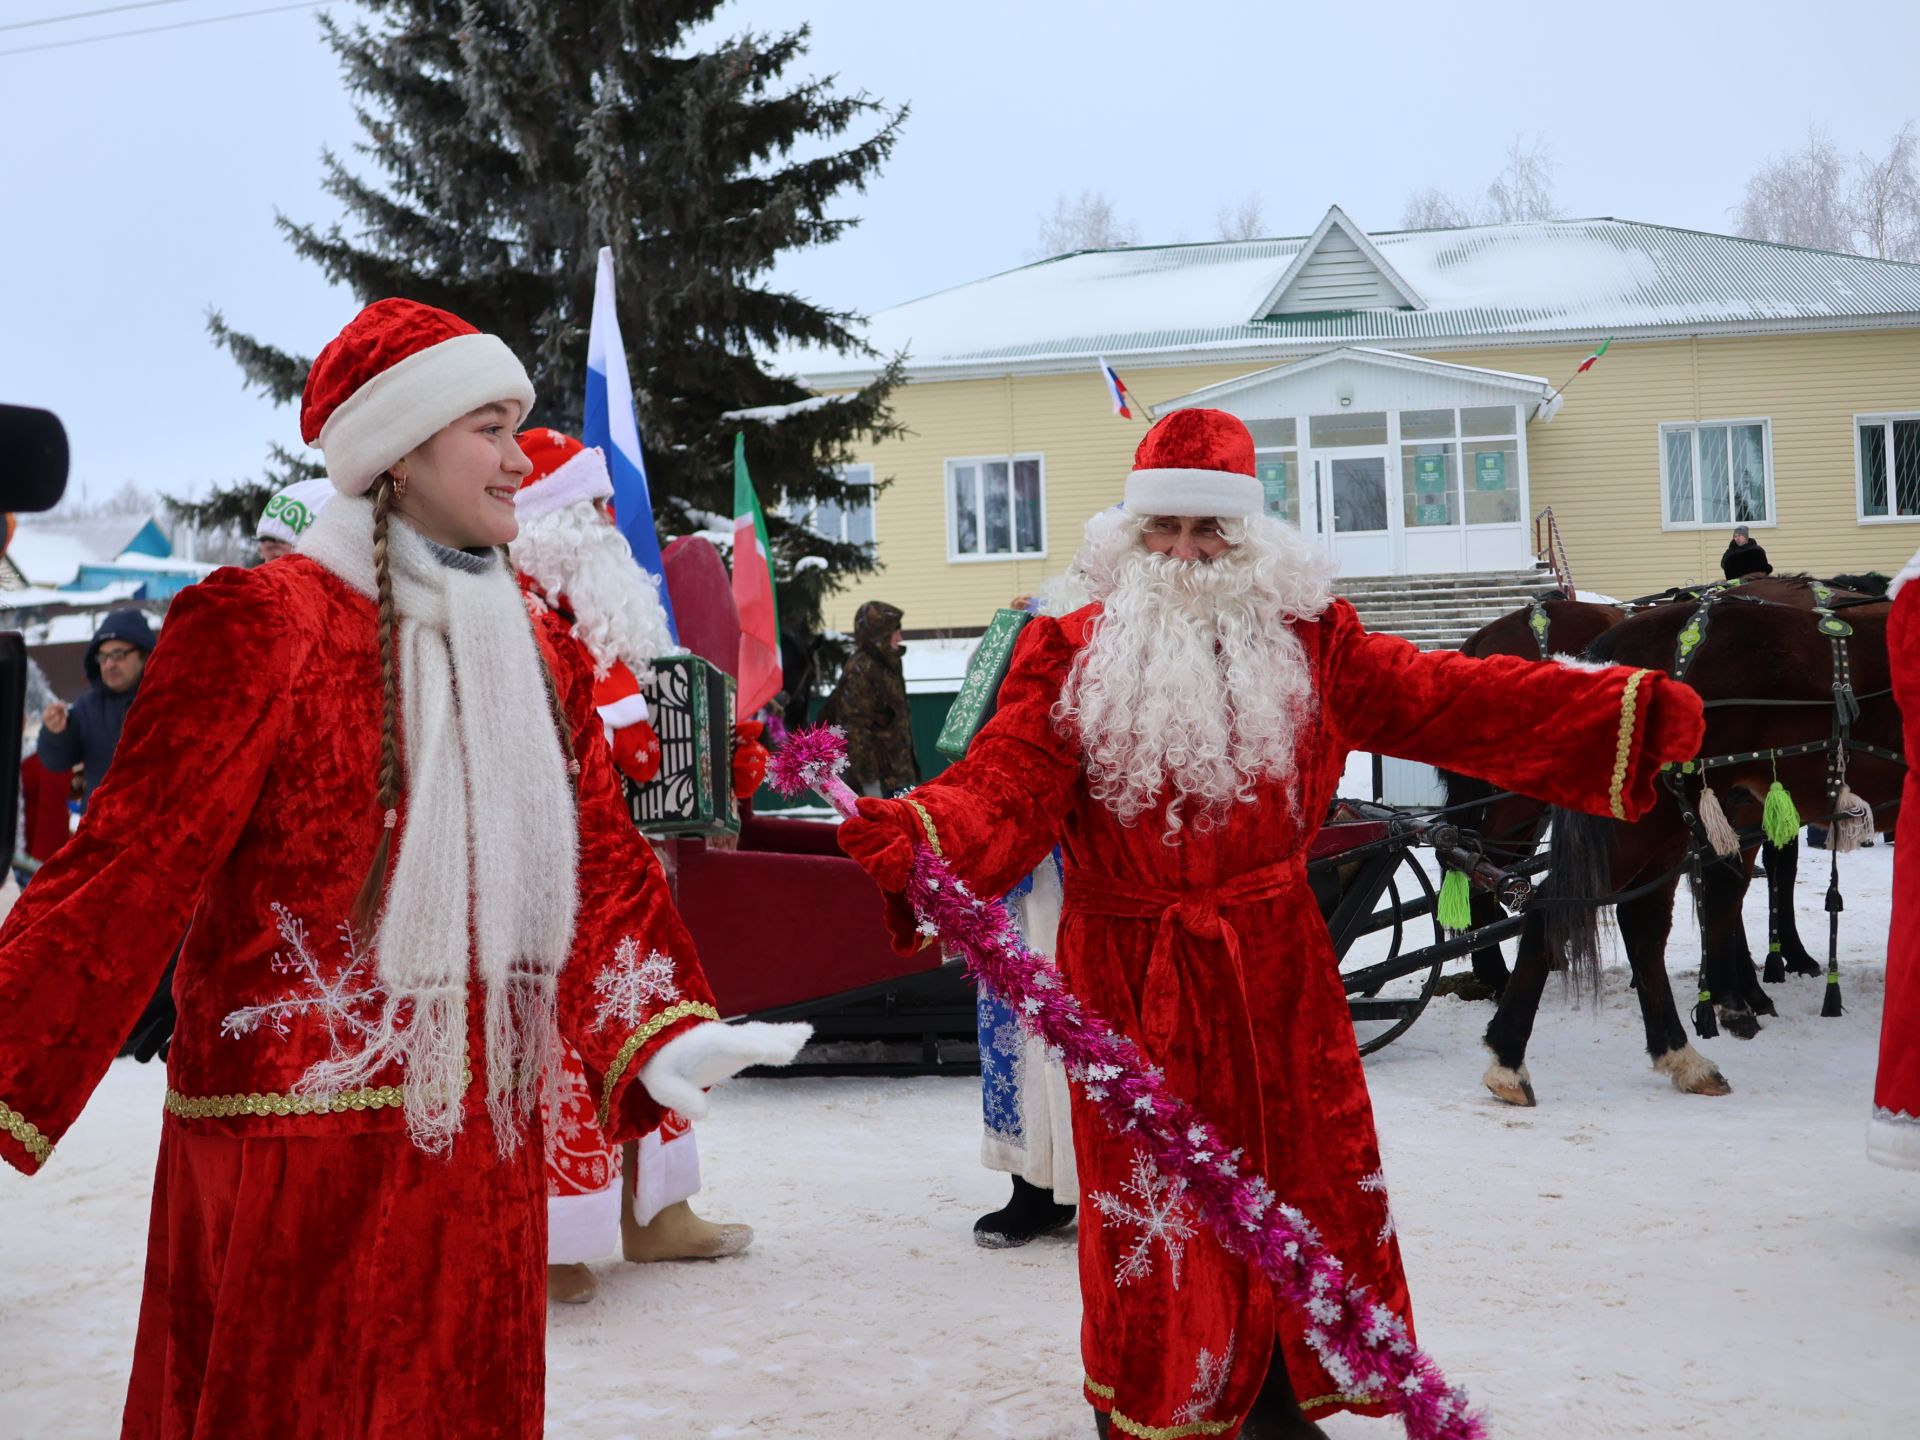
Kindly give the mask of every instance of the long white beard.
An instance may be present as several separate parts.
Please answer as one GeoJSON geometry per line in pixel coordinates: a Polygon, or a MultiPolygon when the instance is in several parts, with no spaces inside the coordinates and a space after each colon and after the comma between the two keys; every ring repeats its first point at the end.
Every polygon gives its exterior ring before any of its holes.
{"type": "MultiPolygon", "coordinates": [[[[1217,827],[1264,782],[1291,782],[1296,772],[1297,738],[1314,713],[1313,682],[1307,657],[1289,622],[1316,617],[1328,604],[1330,567],[1296,532],[1262,516],[1222,526],[1232,547],[1211,562],[1179,561],[1144,549],[1142,517],[1110,512],[1092,521],[1074,575],[1103,607],[1090,640],[1078,656],[1054,713],[1056,721],[1078,733],[1093,794],[1129,825],[1166,797],[1166,839],[1173,842],[1187,822],[1202,831],[1217,827]]],[[[1297,811],[1299,796],[1289,784],[1289,800],[1297,811]]]]}
{"type": "Polygon", "coordinates": [[[515,567],[537,584],[551,601],[564,595],[574,617],[573,634],[582,641],[594,661],[596,677],[602,680],[616,661],[624,662],[639,680],[649,675],[652,660],[674,648],[655,578],[639,567],[624,536],[587,505],[578,503],[523,524],[509,551],[515,567]]]}

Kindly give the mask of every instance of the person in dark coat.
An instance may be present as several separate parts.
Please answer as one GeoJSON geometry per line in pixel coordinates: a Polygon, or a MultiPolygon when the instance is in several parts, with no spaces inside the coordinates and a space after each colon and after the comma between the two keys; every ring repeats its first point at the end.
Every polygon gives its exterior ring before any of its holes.
{"type": "Polygon", "coordinates": [[[913,746],[901,655],[903,611],[879,600],[863,603],[855,615],[855,648],[821,718],[845,730],[848,758],[845,781],[858,792],[870,796],[887,796],[917,784],[919,777],[913,746]]]}
{"type": "Polygon", "coordinates": [[[1751,574],[1771,575],[1772,569],[1764,549],[1750,537],[1749,527],[1744,524],[1735,527],[1732,539],[1722,557],[1721,564],[1724,578],[1731,580],[1751,574]]]}
{"type": "Polygon", "coordinates": [[[51,771],[68,771],[76,764],[84,764],[83,807],[105,776],[142,677],[145,663],[156,642],[145,616],[135,609],[111,612],[98,629],[85,655],[85,668],[92,686],[70,706],[57,700],[46,706],[36,752],[41,762],[51,771]]]}

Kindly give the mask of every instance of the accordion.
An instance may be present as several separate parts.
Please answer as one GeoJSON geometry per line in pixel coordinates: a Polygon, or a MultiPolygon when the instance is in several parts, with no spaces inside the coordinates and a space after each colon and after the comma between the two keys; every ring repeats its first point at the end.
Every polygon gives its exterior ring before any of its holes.
{"type": "Polygon", "coordinates": [[[639,829],[650,836],[710,836],[739,834],[740,817],[732,786],[732,752],[736,681],[706,660],[688,653],[656,658],[653,679],[641,686],[661,748],[660,771],[645,784],[625,783],[630,814],[639,829]]]}
{"type": "Polygon", "coordinates": [[[963,759],[974,735],[991,718],[997,705],[998,691],[1008,671],[1015,644],[1031,616],[1026,612],[1004,608],[997,610],[970,661],[962,683],[936,741],[936,749],[951,760],[963,759]]]}

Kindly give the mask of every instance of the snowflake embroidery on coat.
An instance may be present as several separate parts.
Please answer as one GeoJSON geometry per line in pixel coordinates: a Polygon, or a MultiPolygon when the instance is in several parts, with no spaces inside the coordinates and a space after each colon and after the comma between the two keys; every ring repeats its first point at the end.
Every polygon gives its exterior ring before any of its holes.
{"type": "Polygon", "coordinates": [[[1185,1180],[1163,1176],[1143,1152],[1135,1151],[1130,1178],[1122,1185],[1119,1196],[1101,1191],[1090,1196],[1106,1222],[1138,1231],[1138,1236],[1115,1264],[1116,1288],[1149,1277],[1154,1273],[1156,1244],[1166,1252],[1172,1288],[1180,1287],[1180,1269],[1187,1241],[1196,1233],[1190,1210],[1184,1199],[1185,1180]]]}
{"type": "Polygon", "coordinates": [[[676,982],[674,963],[670,957],[656,950],[639,959],[637,941],[630,935],[620,941],[612,961],[598,973],[591,986],[597,999],[595,1029],[603,1029],[611,1020],[618,1020],[625,1029],[635,1029],[653,1006],[679,999],[681,993],[676,982]]]}
{"type": "Polygon", "coordinates": [[[1230,1331],[1227,1343],[1218,1357],[1205,1347],[1199,1350],[1196,1361],[1196,1376],[1187,1401],[1174,1411],[1173,1418],[1177,1425],[1189,1425],[1204,1422],[1219,1405],[1234,1360],[1237,1332],[1230,1331]]]}
{"type": "Polygon", "coordinates": [[[983,1116],[986,1129],[1003,1142],[1018,1147],[1025,1144],[1018,1101],[1021,1078],[1021,1054],[1018,1028],[1006,1006],[984,988],[978,998],[978,1022],[982,1083],[983,1116]]]}
{"type": "Polygon", "coordinates": [[[1381,1195],[1383,1220],[1376,1238],[1376,1243],[1385,1244],[1397,1234],[1397,1226],[1386,1193],[1386,1184],[1383,1168],[1377,1168],[1357,1182],[1360,1191],[1381,1195]]]}
{"type": "Polygon", "coordinates": [[[271,967],[278,973],[298,977],[299,986],[281,999],[232,1011],[223,1018],[220,1029],[230,1038],[239,1038],[265,1028],[284,1038],[290,1033],[289,1022],[300,1017],[318,1018],[325,1024],[337,1051],[342,1051],[347,1039],[370,1040],[376,1032],[378,1014],[386,998],[384,988],[373,978],[374,956],[356,943],[348,925],[339,926],[345,962],[329,976],[310,947],[304,924],[284,906],[276,903],[271,906],[278,931],[287,948],[275,955],[271,967]]]}

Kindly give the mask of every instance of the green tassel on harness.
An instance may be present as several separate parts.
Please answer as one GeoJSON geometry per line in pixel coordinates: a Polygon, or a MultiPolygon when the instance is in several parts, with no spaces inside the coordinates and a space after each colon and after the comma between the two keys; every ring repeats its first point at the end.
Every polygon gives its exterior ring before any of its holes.
{"type": "Polygon", "coordinates": [[[1762,821],[1767,840],[1776,849],[1782,849],[1792,841],[1802,827],[1802,821],[1794,801],[1783,785],[1776,778],[1771,784],[1765,796],[1762,821]]]}
{"type": "Polygon", "coordinates": [[[1440,925],[1449,931],[1460,932],[1472,927],[1470,884],[1465,873],[1458,870],[1448,870],[1444,875],[1438,898],[1436,913],[1440,925]]]}

